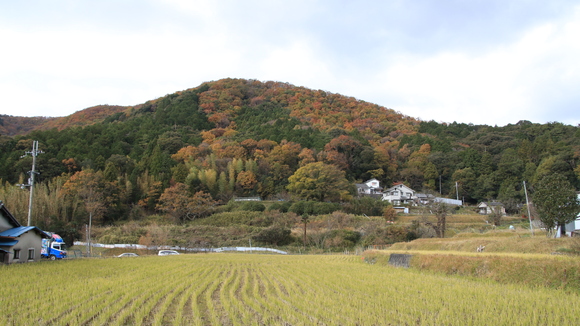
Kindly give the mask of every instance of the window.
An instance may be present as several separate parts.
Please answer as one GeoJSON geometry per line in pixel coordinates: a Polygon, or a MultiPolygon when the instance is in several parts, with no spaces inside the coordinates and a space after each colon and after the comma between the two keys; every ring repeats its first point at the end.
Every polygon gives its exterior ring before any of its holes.
{"type": "Polygon", "coordinates": [[[33,248],[31,249],[29,249],[28,252],[28,260],[34,260],[35,256],[34,258],[35,254],[35,249],[33,248]]]}
{"type": "Polygon", "coordinates": [[[14,249],[14,255],[13,259],[15,260],[20,259],[20,249],[14,249]]]}

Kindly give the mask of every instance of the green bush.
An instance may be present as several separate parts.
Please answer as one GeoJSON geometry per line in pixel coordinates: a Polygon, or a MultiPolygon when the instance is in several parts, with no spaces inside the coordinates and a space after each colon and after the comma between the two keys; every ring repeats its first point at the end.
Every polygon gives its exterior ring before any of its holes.
{"type": "Polygon", "coordinates": [[[352,248],[358,243],[361,238],[361,234],[359,232],[348,230],[340,229],[342,230],[333,230],[328,232],[327,236],[326,245],[327,247],[344,248],[352,248]]]}
{"type": "Polygon", "coordinates": [[[286,245],[294,241],[291,235],[291,230],[289,229],[278,226],[272,226],[267,228],[262,229],[258,234],[252,237],[255,241],[276,246],[281,245],[286,245]]]}
{"type": "Polygon", "coordinates": [[[388,204],[388,202],[373,198],[371,197],[365,196],[360,198],[354,198],[343,206],[343,210],[347,213],[358,215],[377,216],[382,216],[385,208],[388,204]]]}
{"type": "Polygon", "coordinates": [[[253,201],[247,201],[242,204],[240,208],[241,210],[246,211],[262,212],[266,209],[265,205],[259,202],[253,201]]]}
{"type": "Polygon", "coordinates": [[[282,202],[276,202],[270,205],[267,210],[270,211],[278,210],[279,211],[283,213],[289,212],[288,211],[292,204],[292,202],[286,201],[282,202]]]}

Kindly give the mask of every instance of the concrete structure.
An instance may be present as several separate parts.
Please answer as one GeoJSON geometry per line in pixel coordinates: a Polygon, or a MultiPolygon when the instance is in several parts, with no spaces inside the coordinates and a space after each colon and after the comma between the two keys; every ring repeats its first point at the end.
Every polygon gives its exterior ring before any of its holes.
{"type": "Polygon", "coordinates": [[[0,263],[9,264],[19,262],[19,263],[40,261],[41,251],[42,238],[50,238],[47,234],[35,226],[22,226],[7,209],[1,201],[0,204],[0,263]]]}

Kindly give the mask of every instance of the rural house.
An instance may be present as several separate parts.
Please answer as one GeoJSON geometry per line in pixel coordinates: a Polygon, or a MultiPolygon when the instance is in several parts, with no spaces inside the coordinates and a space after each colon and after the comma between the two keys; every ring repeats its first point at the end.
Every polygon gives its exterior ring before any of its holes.
{"type": "Polygon", "coordinates": [[[488,215],[498,210],[501,211],[503,217],[504,215],[505,217],[506,213],[505,208],[502,203],[494,201],[490,202],[482,202],[478,205],[477,210],[479,214],[484,215],[488,215]]]}
{"type": "Polygon", "coordinates": [[[394,205],[409,204],[413,202],[415,194],[415,191],[401,183],[397,183],[390,188],[386,189],[383,194],[382,200],[386,200],[390,202],[394,205]]]}
{"type": "Polygon", "coordinates": [[[380,187],[380,181],[374,178],[372,179],[366,181],[366,182],[359,184],[355,184],[359,196],[377,196],[381,197],[383,188],[380,187]]]}
{"type": "Polygon", "coordinates": [[[42,238],[50,238],[47,234],[35,226],[22,226],[7,209],[0,200],[0,263],[10,264],[18,262],[22,263],[39,261],[41,256],[41,248],[42,238]]]}

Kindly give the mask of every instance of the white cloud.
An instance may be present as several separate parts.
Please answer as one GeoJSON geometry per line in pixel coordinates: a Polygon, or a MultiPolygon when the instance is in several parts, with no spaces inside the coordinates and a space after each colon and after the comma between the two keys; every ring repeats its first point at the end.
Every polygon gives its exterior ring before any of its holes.
{"type": "Polygon", "coordinates": [[[260,78],[263,79],[275,80],[293,83],[312,88],[316,87],[320,80],[325,80],[329,79],[329,71],[325,64],[317,54],[313,51],[313,47],[306,42],[298,41],[283,47],[273,48],[258,64],[260,72],[260,78]]]}
{"type": "MultiPolygon", "coordinates": [[[[3,103],[0,113],[19,115],[64,115],[93,105],[104,104],[133,105],[180,90],[198,86],[201,82],[230,77],[280,81],[355,97],[382,105],[424,120],[471,122],[502,125],[524,119],[536,122],[559,121],[574,124],[580,122],[579,115],[569,108],[579,104],[580,66],[577,59],[580,54],[580,6],[571,13],[559,16],[552,12],[544,17],[534,8],[532,18],[519,22],[505,5],[480,17],[468,10],[470,4],[462,4],[465,13],[474,17],[442,19],[449,6],[432,15],[431,8],[440,8],[438,3],[413,3],[404,7],[351,5],[347,13],[334,2],[259,2],[166,0],[148,2],[135,8],[135,15],[119,13],[105,23],[100,20],[113,3],[88,8],[78,5],[68,11],[61,22],[40,10],[35,13],[40,24],[19,24],[16,19],[0,20],[0,35],[5,51],[0,52],[0,93],[3,103]],[[400,18],[418,12],[417,21],[400,18]],[[492,23],[492,31],[486,34],[485,23],[492,23]],[[392,19],[380,20],[386,12],[392,19]],[[499,37],[503,28],[509,37],[499,37]],[[94,7],[98,14],[86,15],[94,7]],[[465,31],[456,30],[464,24],[468,27],[465,31]],[[121,22],[117,17],[129,17],[121,22]]],[[[22,6],[21,13],[27,22],[36,21],[26,15],[22,6]]]]}
{"type": "MultiPolygon", "coordinates": [[[[450,122],[454,121],[503,125],[525,119],[540,122],[550,121],[543,112],[556,116],[555,108],[545,107],[555,100],[545,90],[553,85],[566,88],[573,84],[576,89],[580,84],[579,64],[577,59],[580,54],[577,38],[580,34],[576,22],[569,22],[561,25],[547,24],[531,29],[517,42],[508,46],[500,47],[476,56],[458,52],[451,53],[445,52],[430,56],[417,57],[411,54],[398,56],[392,65],[387,65],[377,77],[383,90],[387,93],[387,101],[392,100],[390,106],[403,113],[423,119],[450,122]]],[[[576,116],[569,123],[579,123],[580,116],[576,116]]]]}

